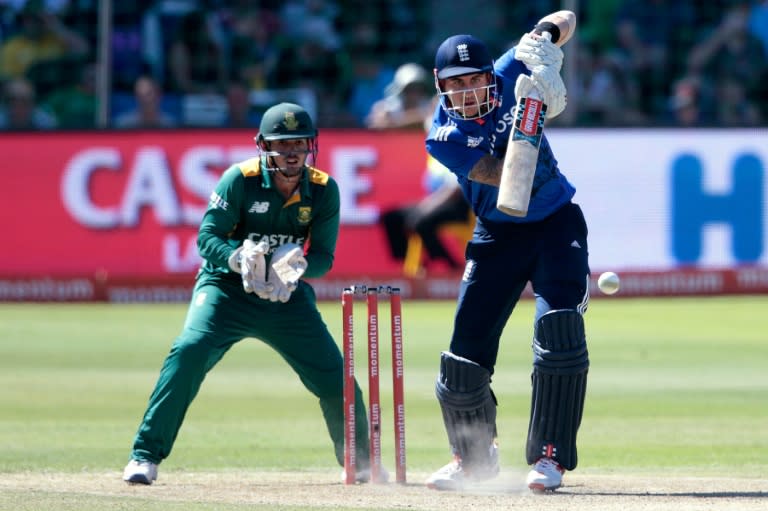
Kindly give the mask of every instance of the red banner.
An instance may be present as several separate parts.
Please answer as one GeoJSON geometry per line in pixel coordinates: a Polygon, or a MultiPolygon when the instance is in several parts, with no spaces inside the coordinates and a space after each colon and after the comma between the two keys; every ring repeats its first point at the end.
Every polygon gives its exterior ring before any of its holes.
{"type": "MultiPolygon", "coordinates": [[[[225,167],[257,155],[253,132],[246,130],[193,131],[5,133],[0,136],[3,243],[0,252],[0,301],[175,301],[187,299],[200,260],[196,247],[196,232],[210,193],[225,167]]],[[[334,268],[326,278],[313,282],[320,299],[337,299],[342,287],[355,284],[398,286],[408,298],[454,298],[460,276],[431,266],[428,279],[404,279],[401,262],[390,259],[383,231],[377,222],[382,210],[422,198],[426,156],[421,132],[321,131],[318,167],[330,173],[339,183],[341,195],[341,229],[334,268]]],[[[590,160],[577,131],[559,140],[564,153],[571,151],[576,173],[583,208],[591,214],[591,260],[595,278],[603,269],[617,270],[623,279],[619,297],[768,293],[768,272],[763,264],[729,266],[733,250],[729,244],[709,242],[708,268],[675,267],[673,255],[666,250],[672,215],[659,206],[632,227],[633,243],[618,243],[627,230],[625,217],[617,216],[618,208],[601,215],[607,195],[603,182],[610,173],[600,166],[610,159],[601,157],[590,160]]],[[[625,211],[636,215],[650,195],[652,203],[663,204],[666,162],[657,163],[655,185],[645,190],[636,182],[631,193],[619,197],[625,211]]],[[[723,152],[710,140],[713,158],[723,152]]],[[[642,139],[634,145],[636,153],[648,144],[642,139]]],[[[461,246],[446,239],[460,257],[461,246]]],[[[634,136],[619,145],[625,151],[634,136]]],[[[762,241],[763,232],[749,233],[762,241]]],[[[592,297],[602,296],[593,286],[592,297]]]]}
{"type": "MultiPolygon", "coordinates": [[[[30,134],[3,134],[0,143],[3,162],[2,179],[4,198],[0,206],[4,225],[4,247],[0,254],[0,276],[97,277],[156,277],[193,274],[200,263],[196,248],[196,230],[209,196],[220,174],[228,165],[257,155],[252,131],[221,130],[213,131],[181,131],[30,134]]],[[[329,172],[339,182],[342,202],[342,227],[332,276],[357,275],[383,278],[401,275],[401,264],[390,259],[383,234],[377,222],[381,210],[420,198],[423,194],[422,180],[426,158],[421,132],[380,133],[324,130],[320,135],[318,167],[329,172]]]]}

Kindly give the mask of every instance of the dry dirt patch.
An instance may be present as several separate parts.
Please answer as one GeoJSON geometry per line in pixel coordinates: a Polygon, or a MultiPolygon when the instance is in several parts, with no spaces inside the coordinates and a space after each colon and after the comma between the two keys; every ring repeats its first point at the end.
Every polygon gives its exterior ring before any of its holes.
{"type": "Polygon", "coordinates": [[[428,474],[409,473],[410,483],[404,486],[395,484],[345,486],[331,473],[234,472],[216,473],[163,472],[157,483],[149,487],[127,485],[121,481],[119,472],[110,473],[23,473],[3,474],[0,478],[0,490],[114,497],[138,497],[181,502],[200,502],[281,506],[314,506],[321,508],[401,509],[438,511],[461,510],[503,510],[634,511],[755,511],[768,509],[768,480],[706,477],[696,478],[567,474],[566,485],[554,494],[532,495],[522,484],[523,474],[503,472],[496,480],[460,493],[434,492],[419,484],[428,474]]]}

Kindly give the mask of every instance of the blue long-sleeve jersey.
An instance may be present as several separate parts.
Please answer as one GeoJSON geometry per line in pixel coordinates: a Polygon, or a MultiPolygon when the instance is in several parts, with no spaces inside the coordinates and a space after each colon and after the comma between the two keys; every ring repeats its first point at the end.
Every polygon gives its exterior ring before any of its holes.
{"type": "Polygon", "coordinates": [[[497,107],[483,118],[463,121],[450,118],[439,104],[436,108],[431,128],[426,139],[427,151],[456,175],[466,198],[481,223],[501,223],[506,222],[521,223],[537,221],[547,217],[571,199],[575,193],[575,188],[560,171],[546,136],[542,136],[528,213],[525,217],[516,217],[505,214],[496,208],[498,193],[497,187],[472,181],[467,177],[470,171],[483,155],[489,154],[503,160],[514,121],[513,111],[515,106],[514,88],[518,75],[530,73],[523,63],[514,59],[514,47],[503,54],[493,65],[497,80],[497,107]]]}

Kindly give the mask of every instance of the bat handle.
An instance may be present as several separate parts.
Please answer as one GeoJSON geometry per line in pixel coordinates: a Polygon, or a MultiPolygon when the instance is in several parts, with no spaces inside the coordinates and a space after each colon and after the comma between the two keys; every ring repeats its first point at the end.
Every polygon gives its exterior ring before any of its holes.
{"type": "Polygon", "coordinates": [[[548,22],[546,23],[540,24],[534,27],[534,33],[546,38],[556,44],[560,38],[560,28],[552,22],[548,22]]]}

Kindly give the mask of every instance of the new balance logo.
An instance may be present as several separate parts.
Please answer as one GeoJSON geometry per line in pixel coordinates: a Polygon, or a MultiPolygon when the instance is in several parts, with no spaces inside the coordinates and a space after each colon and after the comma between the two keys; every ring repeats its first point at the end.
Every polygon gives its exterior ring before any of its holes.
{"type": "Polygon", "coordinates": [[[265,213],[268,211],[269,207],[269,202],[265,201],[263,202],[255,201],[248,211],[250,213],[265,213]]]}

